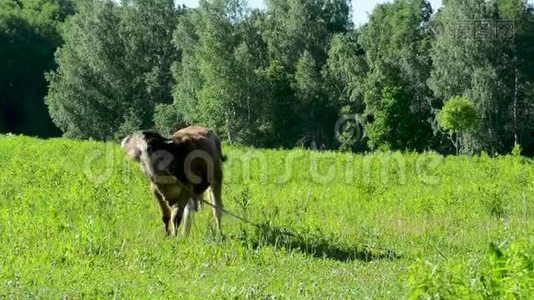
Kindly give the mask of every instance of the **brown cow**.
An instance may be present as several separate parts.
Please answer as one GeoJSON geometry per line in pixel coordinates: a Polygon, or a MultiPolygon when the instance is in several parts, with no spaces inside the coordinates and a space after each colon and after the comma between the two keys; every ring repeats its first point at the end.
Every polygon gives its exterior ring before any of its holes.
{"type": "Polygon", "coordinates": [[[140,162],[141,169],[150,181],[151,189],[157,199],[162,211],[165,228],[168,235],[176,235],[176,231],[182,220],[184,220],[184,235],[188,235],[191,227],[191,214],[197,210],[203,193],[210,187],[210,198],[218,232],[221,233],[221,224],[222,204],[221,193],[223,176],[222,163],[225,159],[222,154],[220,141],[212,131],[202,127],[192,126],[180,130],[170,137],[164,137],[157,133],[148,131],[138,131],[127,137],[122,141],[121,146],[130,159],[140,162]]]}

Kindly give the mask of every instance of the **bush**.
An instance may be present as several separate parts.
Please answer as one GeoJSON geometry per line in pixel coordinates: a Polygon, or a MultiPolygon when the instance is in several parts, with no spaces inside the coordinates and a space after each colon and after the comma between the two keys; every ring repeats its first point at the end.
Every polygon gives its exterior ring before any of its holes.
{"type": "Polygon", "coordinates": [[[439,125],[450,134],[467,131],[473,129],[477,124],[479,119],[477,110],[471,100],[461,97],[454,97],[447,101],[438,116],[439,125]]]}

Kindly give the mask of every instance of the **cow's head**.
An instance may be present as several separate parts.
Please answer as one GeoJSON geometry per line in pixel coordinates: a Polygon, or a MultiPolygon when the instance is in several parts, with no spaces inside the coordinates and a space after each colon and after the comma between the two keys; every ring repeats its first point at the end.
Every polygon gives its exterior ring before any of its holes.
{"type": "Polygon", "coordinates": [[[125,151],[128,157],[132,160],[140,162],[143,172],[154,181],[161,181],[163,176],[170,175],[169,170],[174,158],[174,141],[164,137],[157,133],[148,131],[138,131],[124,138],[121,144],[121,148],[125,151]]]}

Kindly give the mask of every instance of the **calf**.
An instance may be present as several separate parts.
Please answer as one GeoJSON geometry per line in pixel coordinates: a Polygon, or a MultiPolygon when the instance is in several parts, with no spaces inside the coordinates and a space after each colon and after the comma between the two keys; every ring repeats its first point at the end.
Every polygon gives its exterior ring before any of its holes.
{"type": "Polygon", "coordinates": [[[197,210],[203,194],[209,187],[209,197],[213,207],[213,211],[216,223],[217,231],[221,234],[221,224],[222,204],[221,193],[223,176],[222,163],[225,159],[222,154],[220,141],[212,131],[202,127],[192,126],[180,130],[170,137],[164,137],[157,133],[148,131],[138,131],[127,137],[122,141],[121,146],[130,159],[140,162],[141,170],[150,181],[150,186],[161,208],[163,222],[168,235],[176,235],[176,231],[183,218],[184,221],[184,235],[188,235],[190,230],[192,213],[197,210]]]}

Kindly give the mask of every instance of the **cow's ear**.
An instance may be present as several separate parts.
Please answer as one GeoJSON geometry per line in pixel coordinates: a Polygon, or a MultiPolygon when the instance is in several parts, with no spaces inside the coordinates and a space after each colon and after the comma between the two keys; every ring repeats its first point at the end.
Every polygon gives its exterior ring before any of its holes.
{"type": "Polygon", "coordinates": [[[141,154],[142,151],[139,138],[134,135],[130,135],[123,139],[121,143],[121,147],[126,154],[128,158],[135,161],[139,161],[141,154]]]}

